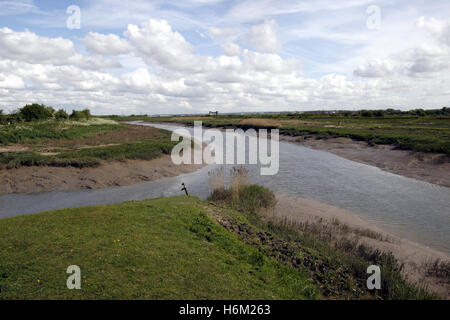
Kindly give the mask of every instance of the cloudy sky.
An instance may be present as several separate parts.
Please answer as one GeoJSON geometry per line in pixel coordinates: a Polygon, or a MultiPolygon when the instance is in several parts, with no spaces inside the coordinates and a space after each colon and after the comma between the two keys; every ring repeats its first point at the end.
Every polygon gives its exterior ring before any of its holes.
{"type": "Polygon", "coordinates": [[[32,101],[67,109],[89,107],[95,114],[139,114],[198,113],[216,110],[222,112],[381,108],[393,107],[401,109],[420,108],[439,108],[450,105],[450,0],[434,0],[369,1],[363,0],[243,0],[239,1],[211,0],[139,0],[57,1],[21,0],[17,1],[0,1],[0,109],[12,110],[32,101]]]}

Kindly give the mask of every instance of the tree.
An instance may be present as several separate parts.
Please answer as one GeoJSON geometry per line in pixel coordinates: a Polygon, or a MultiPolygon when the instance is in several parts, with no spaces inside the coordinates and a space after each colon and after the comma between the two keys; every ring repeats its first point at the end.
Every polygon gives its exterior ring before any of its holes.
{"type": "Polygon", "coordinates": [[[85,109],[81,111],[79,111],[73,110],[71,116],[70,114],[70,119],[77,121],[81,120],[82,119],[86,119],[86,120],[91,118],[91,114],[89,109],[85,109]]]}
{"type": "Polygon", "coordinates": [[[53,115],[50,109],[41,104],[30,104],[32,105],[27,105],[22,108],[21,108],[19,112],[22,118],[26,121],[34,121],[45,120],[51,118],[53,115]]]}
{"type": "Polygon", "coordinates": [[[361,116],[364,117],[371,117],[373,116],[373,112],[370,110],[362,110],[361,112],[361,116]]]}
{"type": "Polygon", "coordinates": [[[60,109],[54,114],[56,115],[54,115],[56,119],[60,120],[64,119],[68,119],[69,117],[68,113],[63,110],[64,109],[60,109]]]}

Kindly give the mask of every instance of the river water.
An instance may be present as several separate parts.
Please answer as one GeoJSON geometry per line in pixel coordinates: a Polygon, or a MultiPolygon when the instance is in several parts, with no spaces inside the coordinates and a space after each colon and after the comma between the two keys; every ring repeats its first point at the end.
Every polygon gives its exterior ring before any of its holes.
{"type": "MultiPolygon", "coordinates": [[[[259,165],[244,165],[248,169],[251,181],[265,186],[276,192],[288,195],[315,199],[353,212],[365,220],[373,223],[394,234],[450,254],[450,188],[443,187],[389,173],[374,167],[348,160],[327,152],[311,149],[287,142],[279,142],[280,157],[278,174],[271,176],[261,176],[259,165]]],[[[94,190],[58,191],[29,194],[14,194],[0,195],[0,217],[8,217],[63,208],[113,203],[165,196],[181,195],[181,181],[187,184],[190,194],[206,198],[210,191],[208,172],[223,167],[226,174],[232,165],[209,165],[194,173],[121,187],[114,187],[94,190]]],[[[150,124],[155,127],[170,130],[184,127],[173,125],[150,124]]],[[[187,128],[191,133],[193,128],[187,128]]]]}

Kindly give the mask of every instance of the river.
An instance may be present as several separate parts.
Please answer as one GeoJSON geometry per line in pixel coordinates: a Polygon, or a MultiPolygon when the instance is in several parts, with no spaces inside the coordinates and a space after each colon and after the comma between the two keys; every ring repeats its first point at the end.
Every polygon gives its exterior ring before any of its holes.
{"type": "MultiPolygon", "coordinates": [[[[287,142],[280,142],[280,158],[278,174],[271,176],[261,176],[259,165],[244,165],[248,169],[251,182],[266,186],[275,192],[287,195],[315,199],[354,212],[363,219],[375,224],[397,236],[411,240],[449,254],[450,250],[450,188],[435,185],[386,172],[374,167],[345,159],[327,152],[311,149],[287,142]]],[[[209,165],[195,172],[176,177],[141,183],[129,186],[108,188],[93,190],[57,191],[29,194],[12,194],[0,195],[0,217],[8,217],[63,208],[113,203],[165,196],[181,195],[181,181],[187,184],[190,193],[204,199],[210,192],[208,172],[223,165],[209,165]]],[[[183,127],[177,125],[149,124],[140,123],[170,130],[183,127]]],[[[224,165],[226,173],[230,166],[224,165]]],[[[191,133],[193,128],[187,128],[191,133]]]]}

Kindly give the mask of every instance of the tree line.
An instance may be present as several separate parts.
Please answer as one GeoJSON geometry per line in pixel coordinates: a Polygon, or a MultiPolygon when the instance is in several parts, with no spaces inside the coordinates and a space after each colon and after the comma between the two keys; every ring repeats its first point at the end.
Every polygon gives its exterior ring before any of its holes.
{"type": "Polygon", "coordinates": [[[9,114],[4,114],[0,108],[0,123],[4,124],[8,124],[22,122],[26,122],[48,120],[53,119],[60,120],[64,120],[68,119],[77,121],[80,120],[87,120],[92,117],[91,113],[89,109],[85,109],[80,111],[74,110],[73,109],[70,115],[63,109],[56,110],[52,107],[41,104],[32,103],[34,104],[29,104],[9,114]]]}

